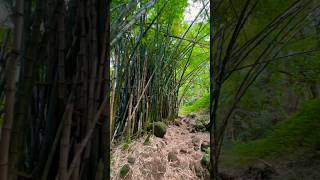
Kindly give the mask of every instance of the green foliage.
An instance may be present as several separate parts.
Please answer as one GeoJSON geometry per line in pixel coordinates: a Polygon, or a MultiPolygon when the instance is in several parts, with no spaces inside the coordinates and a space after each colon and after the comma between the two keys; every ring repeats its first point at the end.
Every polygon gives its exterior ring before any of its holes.
{"type": "Polygon", "coordinates": [[[119,172],[121,178],[125,178],[129,172],[131,168],[130,168],[129,164],[125,164],[120,170],[120,174],[119,172]]]}
{"type": "MultiPolygon", "coordinates": [[[[249,121],[248,119],[247,122],[249,123],[250,127],[241,131],[242,130],[238,130],[240,131],[238,135],[237,140],[243,141],[247,141],[254,140],[265,137],[266,134],[270,132],[273,126],[272,119],[272,117],[273,115],[267,111],[263,111],[256,115],[258,116],[253,118],[249,121]]],[[[245,121],[242,119],[238,120],[241,121],[245,121]]]]}
{"type": "Polygon", "coordinates": [[[0,30],[0,42],[2,42],[4,38],[5,34],[5,32],[1,27],[0,30]]]}
{"type": "Polygon", "coordinates": [[[320,100],[313,100],[304,103],[299,111],[293,116],[287,120],[282,122],[275,126],[273,130],[267,137],[247,143],[241,143],[236,145],[233,149],[236,156],[245,158],[275,158],[279,157],[284,154],[293,152],[300,148],[307,149],[315,149],[320,147],[320,113],[319,115],[320,107],[320,100]]]}
{"type": "Polygon", "coordinates": [[[209,168],[210,164],[210,155],[208,154],[204,154],[201,160],[202,165],[208,168],[209,168]]]}
{"type": "Polygon", "coordinates": [[[169,23],[172,25],[175,23],[180,22],[183,17],[183,15],[184,11],[187,6],[188,5],[187,0],[159,0],[155,6],[156,7],[152,10],[150,18],[152,19],[163,6],[165,5],[165,9],[166,9],[162,14],[162,15],[160,18],[160,22],[165,24],[169,23]]]}
{"type": "Polygon", "coordinates": [[[4,119],[3,115],[0,115],[0,127],[2,127],[3,121],[3,117],[4,119]]]}
{"type": "Polygon", "coordinates": [[[180,113],[180,114],[184,115],[189,113],[192,112],[198,112],[204,110],[208,110],[210,105],[210,96],[209,94],[205,94],[205,95],[191,103],[186,105],[182,107],[181,106],[180,113]]]}

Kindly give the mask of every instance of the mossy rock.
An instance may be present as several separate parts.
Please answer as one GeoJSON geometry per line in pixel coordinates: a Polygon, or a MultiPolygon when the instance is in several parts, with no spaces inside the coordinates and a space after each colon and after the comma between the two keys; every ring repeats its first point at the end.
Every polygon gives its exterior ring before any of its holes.
{"type": "Polygon", "coordinates": [[[210,145],[209,142],[205,141],[201,143],[201,151],[205,152],[209,151],[207,150],[210,149],[210,145]]]}
{"type": "Polygon", "coordinates": [[[200,118],[197,118],[193,124],[193,132],[203,132],[207,131],[206,125],[209,123],[205,120],[200,118]]]}
{"type": "Polygon", "coordinates": [[[154,135],[157,137],[163,138],[165,134],[167,129],[167,125],[165,123],[161,122],[155,122],[154,125],[154,135]]]}
{"type": "Polygon", "coordinates": [[[174,162],[179,160],[175,152],[169,152],[168,155],[168,161],[170,162],[174,162]]]}
{"type": "Polygon", "coordinates": [[[201,163],[204,167],[209,168],[210,162],[210,158],[209,154],[204,154],[201,160],[201,163]]]}
{"type": "Polygon", "coordinates": [[[189,113],[187,116],[187,118],[191,118],[192,119],[196,117],[196,114],[194,113],[189,113]]]}
{"type": "Polygon", "coordinates": [[[197,132],[202,132],[206,130],[206,128],[204,124],[202,123],[198,123],[194,125],[194,130],[197,132]]]}
{"type": "Polygon", "coordinates": [[[121,178],[125,178],[128,174],[131,168],[130,168],[129,164],[125,164],[125,165],[121,167],[120,172],[120,176],[121,178]]]}
{"type": "Polygon", "coordinates": [[[127,160],[128,158],[128,163],[133,164],[135,163],[136,158],[132,156],[128,156],[127,160]]]}

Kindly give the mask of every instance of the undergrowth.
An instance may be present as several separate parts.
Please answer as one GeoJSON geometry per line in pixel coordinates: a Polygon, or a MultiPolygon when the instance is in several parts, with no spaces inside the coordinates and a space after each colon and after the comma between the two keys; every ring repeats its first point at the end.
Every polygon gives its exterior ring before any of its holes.
{"type": "Polygon", "coordinates": [[[209,94],[205,94],[205,95],[198,99],[194,102],[190,104],[183,106],[180,108],[180,112],[178,112],[182,115],[185,115],[192,112],[196,112],[203,111],[209,109],[210,103],[210,96],[209,94]]]}
{"type": "Polygon", "coordinates": [[[230,155],[233,156],[232,160],[238,163],[243,164],[247,163],[253,160],[262,159],[276,159],[302,149],[309,150],[320,149],[320,104],[320,100],[311,100],[303,103],[299,111],[290,118],[282,122],[275,126],[273,130],[264,138],[256,140],[246,143],[237,143],[226,149],[226,156],[229,156],[224,158],[231,160],[230,159],[230,155]]]}

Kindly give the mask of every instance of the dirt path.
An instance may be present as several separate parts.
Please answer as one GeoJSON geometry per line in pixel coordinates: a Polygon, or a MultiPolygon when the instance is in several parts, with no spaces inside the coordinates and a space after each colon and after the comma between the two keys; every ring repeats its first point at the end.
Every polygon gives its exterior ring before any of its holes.
{"type": "Polygon", "coordinates": [[[126,164],[126,166],[129,171],[123,179],[141,180],[145,179],[146,180],[185,180],[208,179],[208,173],[206,169],[201,166],[201,159],[204,153],[200,150],[201,146],[201,143],[209,143],[209,134],[207,133],[199,132],[191,133],[190,118],[183,118],[178,120],[179,126],[175,125],[170,125],[168,128],[164,138],[160,138],[153,136],[150,137],[150,144],[144,146],[144,143],[146,136],[139,139],[130,144],[129,148],[126,150],[121,146],[113,148],[112,157],[112,179],[116,180],[120,180],[120,169],[126,164]]]}

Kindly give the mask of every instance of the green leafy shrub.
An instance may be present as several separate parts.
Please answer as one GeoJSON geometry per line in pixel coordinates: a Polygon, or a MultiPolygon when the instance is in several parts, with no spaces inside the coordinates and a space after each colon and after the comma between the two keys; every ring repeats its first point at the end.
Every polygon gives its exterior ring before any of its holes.
{"type": "Polygon", "coordinates": [[[193,112],[198,112],[204,110],[208,110],[210,105],[210,96],[211,95],[207,94],[202,97],[198,99],[194,102],[191,104],[184,106],[180,109],[180,114],[185,115],[183,114],[187,114],[193,112]]]}

